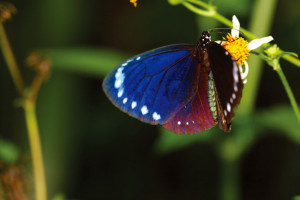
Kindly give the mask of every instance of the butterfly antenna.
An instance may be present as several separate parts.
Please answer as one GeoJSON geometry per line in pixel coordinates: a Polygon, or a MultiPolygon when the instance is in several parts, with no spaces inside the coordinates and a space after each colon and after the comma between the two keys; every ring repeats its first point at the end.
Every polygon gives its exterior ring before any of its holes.
{"type": "Polygon", "coordinates": [[[222,34],[227,34],[225,33],[217,30],[233,30],[231,29],[239,31],[243,36],[244,38],[245,36],[245,34],[240,30],[233,28],[215,28],[207,30],[210,32],[216,32],[222,34]]]}

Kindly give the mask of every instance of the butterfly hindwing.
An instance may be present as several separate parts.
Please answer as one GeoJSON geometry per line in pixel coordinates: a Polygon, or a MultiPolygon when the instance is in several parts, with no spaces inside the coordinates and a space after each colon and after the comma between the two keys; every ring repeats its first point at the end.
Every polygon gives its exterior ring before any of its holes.
{"type": "MultiPolygon", "coordinates": [[[[176,133],[185,134],[189,134],[194,133],[201,132],[210,128],[216,125],[218,123],[212,117],[209,107],[208,96],[208,91],[207,87],[208,79],[207,72],[201,71],[203,72],[199,72],[198,83],[197,91],[189,103],[182,107],[174,117],[167,123],[162,126],[176,133]]],[[[199,63],[198,70],[201,67],[199,63]]]]}
{"type": "Polygon", "coordinates": [[[198,62],[194,59],[193,55],[194,45],[188,45],[180,44],[162,47],[136,56],[130,59],[118,66],[111,72],[106,77],[103,83],[103,87],[105,92],[112,102],[119,108],[130,115],[145,122],[153,124],[162,124],[166,123],[176,114],[179,109],[190,101],[196,92],[197,76],[196,70],[198,62]]]}

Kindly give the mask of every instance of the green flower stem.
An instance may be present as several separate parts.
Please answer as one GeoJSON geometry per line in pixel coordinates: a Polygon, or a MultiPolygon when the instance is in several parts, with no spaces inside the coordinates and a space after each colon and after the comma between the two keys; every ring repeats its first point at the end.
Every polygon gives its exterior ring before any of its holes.
{"type": "MultiPolygon", "coordinates": [[[[233,21],[229,20],[223,16],[218,13],[215,13],[215,15],[213,17],[218,21],[222,23],[227,26],[232,27],[232,22],[233,21]]],[[[248,38],[252,40],[257,38],[257,36],[256,36],[250,32],[243,28],[240,28],[240,31],[248,38]]]]}
{"type": "Polygon", "coordinates": [[[236,200],[241,199],[240,196],[240,186],[239,182],[240,176],[239,172],[240,173],[238,160],[236,161],[222,160],[221,175],[222,176],[220,181],[221,181],[221,193],[220,199],[229,200],[236,200]]]}
{"type": "MultiPolygon", "coordinates": [[[[245,115],[252,113],[254,110],[255,105],[259,86],[261,80],[263,60],[256,56],[252,57],[248,60],[249,66],[252,66],[247,77],[248,81],[244,89],[243,93],[243,97],[241,105],[239,108],[239,112],[245,115]]],[[[261,1],[257,0],[254,5],[252,16],[249,27],[250,31],[258,34],[263,36],[268,35],[270,31],[277,0],[267,0],[261,1]]]]}
{"type": "Polygon", "coordinates": [[[188,9],[199,15],[210,17],[211,17],[215,14],[215,10],[203,10],[196,7],[189,3],[185,2],[181,3],[188,9]]]}
{"type": "Polygon", "coordinates": [[[296,116],[300,124],[300,115],[299,108],[292,91],[288,82],[278,62],[277,70],[276,70],[283,84],[289,98],[293,109],[296,116]]]}
{"type": "MultiPolygon", "coordinates": [[[[208,4],[199,0],[186,0],[181,3],[187,8],[187,9],[199,15],[215,18],[218,21],[229,27],[232,27],[232,22],[217,12],[214,6],[208,4]],[[197,7],[193,5],[194,4],[198,5],[202,7],[207,10],[200,9],[197,7]]],[[[297,58],[293,56],[289,55],[286,55],[282,58],[293,64],[299,67],[300,67],[300,60],[297,58]]],[[[250,40],[257,39],[258,37],[250,32],[243,28],[240,28],[240,29],[246,37],[250,39],[250,40]]],[[[267,0],[265,3],[261,2],[264,4],[266,4],[268,6],[265,8],[269,8],[267,7],[272,6],[272,4],[268,5],[267,3],[269,2],[267,0]]],[[[262,45],[265,47],[268,45],[266,44],[262,45]]],[[[264,7],[260,8],[263,9],[264,9],[264,7]]]]}
{"type": "MultiPolygon", "coordinates": [[[[229,153],[220,152],[220,156],[222,165],[222,170],[221,185],[220,198],[224,200],[236,200],[240,199],[239,180],[239,157],[230,160],[226,159],[229,153]]],[[[239,109],[239,113],[241,113],[245,116],[249,116],[253,112],[255,104],[257,94],[257,90],[261,77],[262,67],[259,66],[262,65],[262,60],[257,57],[255,57],[248,61],[252,67],[248,77],[248,83],[245,88],[243,93],[244,93],[243,101],[239,109]]],[[[250,29],[251,31],[263,36],[268,34],[272,23],[273,14],[275,10],[276,0],[269,0],[261,1],[257,0],[253,9],[250,29]]],[[[191,11],[204,16],[211,17],[224,24],[229,27],[232,27],[232,22],[217,12],[216,12],[215,8],[207,4],[204,7],[205,2],[201,2],[201,4],[194,2],[197,0],[185,0],[189,2],[182,4],[191,11]],[[192,4],[194,4],[200,6],[208,11],[213,10],[214,12],[212,15],[202,14],[205,10],[198,11],[201,10],[192,4]]],[[[242,28],[239,30],[241,30],[245,36],[251,40],[258,38],[254,34],[242,28]]],[[[235,141],[236,137],[234,135],[227,139],[230,140],[235,141]]],[[[224,144],[225,141],[221,142],[224,144]]]]}
{"type": "Polygon", "coordinates": [[[39,131],[37,123],[37,119],[35,113],[35,98],[37,94],[33,94],[31,90],[37,91],[39,90],[35,88],[31,88],[31,89],[27,96],[24,96],[25,85],[11,47],[6,34],[4,27],[2,23],[0,23],[0,41],[1,49],[3,53],[5,59],[11,75],[16,88],[20,95],[20,96],[24,98],[24,108],[29,139],[30,143],[32,159],[34,175],[35,183],[35,192],[36,200],[47,200],[47,196],[46,185],[42,153],[39,135],[39,131]]]}
{"type": "Polygon", "coordinates": [[[215,10],[215,7],[204,2],[197,0],[186,0],[189,2],[193,3],[202,7],[208,10],[212,9],[215,10]]]}
{"type": "Polygon", "coordinates": [[[45,176],[43,160],[39,132],[36,115],[35,108],[35,101],[30,100],[32,99],[28,99],[26,100],[25,101],[24,107],[25,113],[26,123],[29,135],[29,138],[31,150],[31,155],[33,163],[34,178],[35,186],[35,199],[38,200],[46,200],[47,198],[47,194],[45,176]]]}
{"type": "Polygon", "coordinates": [[[290,55],[284,55],[282,58],[299,67],[300,67],[300,60],[294,56],[290,55]]]}
{"type": "Polygon", "coordinates": [[[0,23],[0,45],[6,62],[11,75],[14,83],[18,92],[21,96],[23,96],[24,88],[24,82],[20,73],[16,60],[6,34],[4,27],[2,23],[0,23]]]}

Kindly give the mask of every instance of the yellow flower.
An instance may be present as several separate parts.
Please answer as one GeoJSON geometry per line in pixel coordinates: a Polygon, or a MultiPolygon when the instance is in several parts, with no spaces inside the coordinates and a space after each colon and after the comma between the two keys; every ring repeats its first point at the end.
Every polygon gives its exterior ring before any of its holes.
{"type": "Polygon", "coordinates": [[[130,4],[131,3],[135,6],[133,7],[137,7],[137,0],[130,0],[130,4]]]}
{"type": "Polygon", "coordinates": [[[247,61],[248,56],[250,55],[250,51],[248,47],[248,41],[241,37],[234,37],[234,39],[230,33],[228,33],[225,39],[224,37],[223,40],[225,40],[222,44],[223,47],[230,53],[232,57],[234,57],[238,65],[239,64],[243,64],[246,59],[247,61]]]}
{"type": "Polygon", "coordinates": [[[239,34],[240,24],[236,16],[234,15],[232,19],[233,27],[230,34],[227,35],[226,38],[222,38],[226,41],[222,42],[222,46],[230,53],[232,57],[234,57],[236,61],[239,66],[241,74],[241,78],[242,78],[244,83],[248,82],[247,81],[246,77],[248,73],[249,69],[248,64],[246,61],[249,55],[250,55],[250,51],[255,49],[259,47],[263,44],[268,43],[273,40],[273,36],[268,36],[263,38],[252,40],[252,41],[248,43],[248,41],[243,38],[239,37],[239,34]],[[244,66],[244,71],[242,67],[242,66],[244,66]]]}

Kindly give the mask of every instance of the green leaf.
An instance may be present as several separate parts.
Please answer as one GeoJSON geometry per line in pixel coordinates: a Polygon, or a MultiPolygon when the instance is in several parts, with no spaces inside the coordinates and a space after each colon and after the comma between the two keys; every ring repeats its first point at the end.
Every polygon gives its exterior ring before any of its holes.
{"type": "Polygon", "coordinates": [[[8,164],[13,164],[18,159],[19,151],[17,147],[12,143],[11,142],[0,139],[0,160],[1,160],[8,164]]]}
{"type": "Polygon", "coordinates": [[[168,2],[172,5],[177,5],[182,3],[186,0],[168,0],[168,2]]]}
{"type": "Polygon", "coordinates": [[[60,194],[56,194],[52,199],[53,200],[66,200],[66,198],[64,194],[58,193],[60,194]]]}
{"type": "Polygon", "coordinates": [[[106,75],[112,69],[129,57],[129,55],[115,50],[103,49],[81,48],[60,48],[56,49],[50,49],[42,50],[42,53],[51,60],[53,68],[63,70],[94,76],[98,76],[97,77],[106,75]]]}
{"type": "Polygon", "coordinates": [[[300,144],[300,125],[297,120],[291,107],[285,106],[277,106],[275,107],[267,110],[256,115],[256,120],[260,123],[262,127],[273,129],[278,131],[282,133],[287,137],[293,141],[300,144]]]}
{"type": "Polygon", "coordinates": [[[293,200],[300,200],[300,196],[295,196],[294,195],[293,200]]]}

